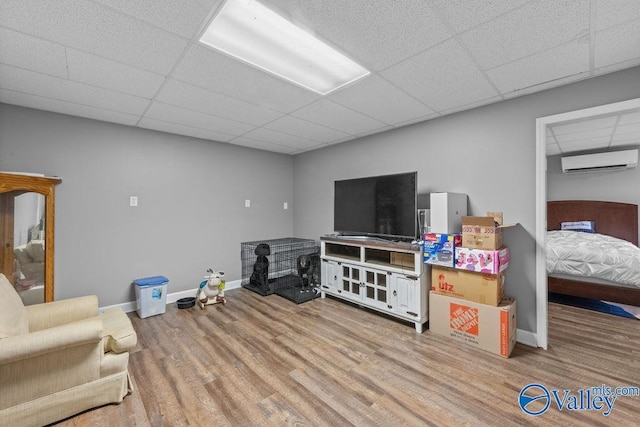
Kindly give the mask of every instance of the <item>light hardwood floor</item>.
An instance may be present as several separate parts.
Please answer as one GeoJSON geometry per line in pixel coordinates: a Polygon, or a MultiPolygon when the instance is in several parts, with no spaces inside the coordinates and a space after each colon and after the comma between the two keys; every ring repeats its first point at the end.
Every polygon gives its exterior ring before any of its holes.
{"type": "Polygon", "coordinates": [[[430,333],[416,334],[413,326],[332,298],[318,299],[298,305],[275,295],[264,297],[244,289],[227,291],[228,304],[182,310],[170,303],[165,314],[142,319],[130,313],[139,341],[130,358],[130,371],[136,390],[119,405],[108,405],[63,421],[60,426],[174,426],[191,425],[216,426],[298,426],[501,425],[637,425],[640,421],[640,397],[618,397],[608,418],[599,411],[561,411],[553,406],[538,418],[526,414],[517,406],[520,389],[535,381],[552,389],[576,391],[597,386],[640,386],[640,321],[550,303],[549,347],[547,351],[517,344],[509,360],[430,333]]]}

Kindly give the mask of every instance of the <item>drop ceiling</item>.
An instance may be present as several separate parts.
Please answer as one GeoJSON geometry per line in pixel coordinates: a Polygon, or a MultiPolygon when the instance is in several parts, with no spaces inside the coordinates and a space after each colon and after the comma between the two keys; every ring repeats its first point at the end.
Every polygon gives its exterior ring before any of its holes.
{"type": "MultiPolygon", "coordinates": [[[[266,5],[370,69],[372,75],[323,97],[200,45],[197,38],[223,2],[219,0],[46,0],[0,0],[0,102],[292,155],[600,75],[640,65],[640,5],[637,0],[557,0],[535,1],[513,0],[351,0],[260,0],[266,5]]],[[[640,126],[638,114],[600,126],[615,131],[609,135],[591,134],[575,139],[583,131],[560,126],[549,130],[561,153],[563,141],[590,140],[593,146],[608,138],[607,147],[627,141],[621,132],[625,126],[640,126]]]]}

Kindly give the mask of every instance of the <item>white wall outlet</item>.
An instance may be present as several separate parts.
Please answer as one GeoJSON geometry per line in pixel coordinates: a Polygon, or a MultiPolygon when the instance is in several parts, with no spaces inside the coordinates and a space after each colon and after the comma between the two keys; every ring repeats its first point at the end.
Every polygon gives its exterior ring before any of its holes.
{"type": "Polygon", "coordinates": [[[136,196],[130,196],[129,206],[130,205],[132,207],[137,207],[138,205],[138,197],[136,196]]]}
{"type": "Polygon", "coordinates": [[[289,203],[285,202],[283,204],[283,209],[286,210],[288,209],[288,204],[289,203]]]}
{"type": "Polygon", "coordinates": [[[248,199],[246,199],[245,202],[245,207],[248,208],[251,206],[251,201],[248,199]]]}

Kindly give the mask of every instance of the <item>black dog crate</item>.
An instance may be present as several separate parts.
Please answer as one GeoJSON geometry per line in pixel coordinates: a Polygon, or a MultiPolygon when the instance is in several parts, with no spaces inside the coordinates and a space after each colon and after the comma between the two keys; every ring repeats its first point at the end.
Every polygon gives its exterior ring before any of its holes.
{"type": "Polygon", "coordinates": [[[242,286],[263,296],[277,294],[297,303],[305,302],[319,296],[318,288],[320,284],[320,251],[314,240],[297,238],[283,238],[241,243],[242,277],[242,286]]]}

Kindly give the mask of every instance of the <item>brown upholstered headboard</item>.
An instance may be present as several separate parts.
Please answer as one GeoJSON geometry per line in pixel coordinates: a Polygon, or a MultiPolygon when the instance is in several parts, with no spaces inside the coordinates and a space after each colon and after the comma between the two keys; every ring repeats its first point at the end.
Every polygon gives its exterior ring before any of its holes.
{"type": "Polygon", "coordinates": [[[560,230],[560,222],[569,221],[583,221],[590,220],[596,222],[595,227],[597,233],[604,234],[620,238],[638,245],[638,205],[623,203],[596,201],[574,200],[569,200],[565,201],[547,201],[547,230],[560,230]]]}

